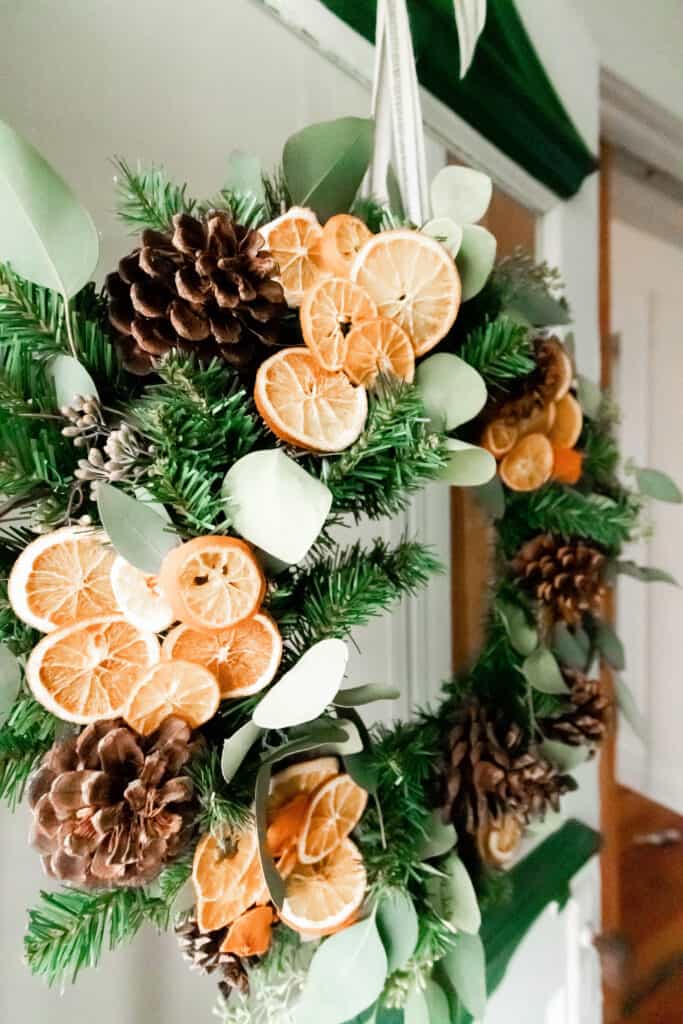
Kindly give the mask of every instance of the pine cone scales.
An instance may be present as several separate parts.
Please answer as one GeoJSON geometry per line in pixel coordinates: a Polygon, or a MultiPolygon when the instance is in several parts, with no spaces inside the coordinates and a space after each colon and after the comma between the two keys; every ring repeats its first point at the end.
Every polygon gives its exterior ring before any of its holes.
{"type": "Polygon", "coordinates": [[[561,796],[573,787],[572,779],[562,775],[532,747],[527,746],[521,728],[493,716],[478,701],[472,700],[463,709],[449,736],[449,750],[444,769],[444,815],[473,836],[491,824],[501,827],[511,817],[522,823],[545,814],[548,808],[558,809],[561,796]]]}
{"type": "Polygon", "coordinates": [[[176,925],[175,932],[182,955],[192,968],[207,975],[220,974],[219,988],[226,999],[234,988],[245,993],[249,985],[247,972],[241,958],[233,954],[221,952],[220,947],[226,935],[226,929],[207,933],[200,930],[196,919],[193,915],[176,925]]]}
{"type": "Polygon", "coordinates": [[[243,367],[257,360],[263,345],[275,345],[279,334],[279,321],[287,309],[281,284],[273,279],[278,269],[260,233],[235,223],[227,212],[213,212],[203,221],[187,214],[174,215],[172,235],[148,229],[143,233],[141,246],[119,262],[118,271],[107,275],[106,287],[110,297],[109,318],[118,335],[126,367],[139,375],[152,371],[156,359],[175,347],[207,358],[218,355],[234,366],[243,367]]]}
{"type": "Polygon", "coordinates": [[[568,540],[549,534],[543,534],[532,539],[523,546],[512,563],[512,572],[522,579],[523,584],[541,603],[552,623],[561,620],[571,626],[579,625],[585,613],[597,613],[600,609],[606,590],[602,577],[606,561],[603,553],[580,540],[568,540]]]}
{"type": "Polygon", "coordinates": [[[611,704],[609,698],[605,695],[600,679],[589,679],[582,671],[563,668],[563,675],[570,688],[570,698],[573,708],[556,717],[544,719],[541,723],[541,729],[548,738],[576,746],[582,745],[597,746],[604,740],[608,728],[611,704]]]}
{"type": "Polygon", "coordinates": [[[48,875],[87,888],[142,885],[156,877],[165,863],[178,855],[187,841],[193,814],[193,788],[190,779],[180,773],[192,754],[190,727],[178,718],[168,718],[152,736],[142,738],[121,720],[98,722],[87,727],[80,735],[53,746],[30,782],[29,801],[34,814],[30,840],[42,854],[48,875]]]}

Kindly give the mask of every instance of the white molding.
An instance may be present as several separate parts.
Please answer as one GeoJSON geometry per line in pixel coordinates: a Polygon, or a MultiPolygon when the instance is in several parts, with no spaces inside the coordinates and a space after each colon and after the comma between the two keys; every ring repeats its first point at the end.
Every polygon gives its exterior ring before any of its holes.
{"type": "Polygon", "coordinates": [[[601,121],[602,134],[609,142],[635,155],[652,166],[670,175],[678,181],[683,181],[683,120],[643,94],[603,67],[600,75],[601,121]]]}

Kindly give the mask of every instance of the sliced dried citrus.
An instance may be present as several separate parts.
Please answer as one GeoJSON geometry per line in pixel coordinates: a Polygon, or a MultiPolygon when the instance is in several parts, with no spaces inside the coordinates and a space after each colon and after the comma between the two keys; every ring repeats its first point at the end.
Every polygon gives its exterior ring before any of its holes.
{"type": "Polygon", "coordinates": [[[572,362],[566,350],[560,341],[555,336],[541,340],[537,348],[537,360],[542,373],[544,393],[554,401],[558,401],[566,395],[571,385],[573,377],[573,367],[572,362]]]}
{"type": "Polygon", "coordinates": [[[226,630],[202,631],[181,624],[172,629],[162,643],[162,653],[164,657],[183,659],[205,667],[217,677],[222,699],[241,697],[257,693],[269,684],[274,677],[280,662],[282,651],[282,640],[277,626],[269,615],[261,612],[226,630]]]}
{"type": "Polygon", "coordinates": [[[255,614],[261,603],[265,592],[265,577],[250,547],[240,539],[224,536],[204,536],[195,538],[171,550],[163,560],[159,577],[162,592],[171,605],[175,618],[198,630],[226,629],[255,614]]]}
{"type": "Polygon", "coordinates": [[[111,571],[111,584],[120,611],[128,621],[139,628],[162,633],[174,622],[174,616],[170,605],[161,592],[157,576],[143,572],[118,555],[114,561],[111,571]]]}
{"type": "Polygon", "coordinates": [[[278,437],[296,446],[316,452],[337,452],[346,448],[358,438],[363,429],[367,415],[367,395],[364,388],[354,386],[343,372],[330,372],[323,369],[311,352],[304,348],[288,348],[280,351],[261,364],[257,373],[254,396],[259,413],[268,426],[278,437]]]}
{"type": "Polygon", "coordinates": [[[271,907],[264,906],[253,908],[244,912],[230,927],[227,935],[220,947],[220,952],[232,954],[239,957],[261,956],[265,954],[270,947],[272,939],[272,928],[275,921],[275,916],[271,907]]]}
{"type": "Polygon", "coordinates": [[[165,719],[173,715],[183,719],[192,729],[197,728],[213,717],[217,710],[220,700],[220,691],[214,675],[207,669],[187,661],[175,660],[162,660],[151,668],[137,683],[124,714],[125,719],[130,726],[142,735],[148,735],[155,731],[165,719]]]}
{"type": "Polygon", "coordinates": [[[518,438],[518,428],[516,424],[503,418],[491,421],[485,428],[481,440],[481,445],[491,453],[498,460],[512,449],[518,438]]]}
{"type": "Polygon", "coordinates": [[[555,447],[572,448],[579,439],[583,425],[583,416],[580,404],[571,393],[567,393],[556,405],[556,413],[555,420],[548,435],[551,442],[555,447]]]}
{"type": "Polygon", "coordinates": [[[415,358],[411,340],[407,333],[398,323],[385,317],[380,317],[360,324],[351,330],[346,339],[347,345],[344,369],[353,383],[369,387],[374,385],[379,374],[393,376],[409,382],[413,382],[415,371],[415,358]]]}
{"type": "Polygon", "coordinates": [[[358,823],[365,809],[367,801],[367,792],[355,783],[349,774],[340,774],[326,782],[313,794],[298,841],[298,859],[301,864],[314,864],[330,853],[351,833],[358,823]]]}
{"type": "Polygon", "coordinates": [[[296,846],[300,833],[306,822],[311,799],[307,793],[300,793],[291,800],[276,810],[273,814],[271,822],[267,830],[267,842],[268,850],[274,858],[282,857],[292,846],[296,846]]]}
{"type": "Polygon", "coordinates": [[[353,263],[358,253],[362,247],[373,235],[362,220],[349,214],[339,214],[330,218],[324,225],[321,244],[321,253],[324,266],[332,273],[338,276],[348,277],[353,263]]]}
{"type": "Polygon", "coordinates": [[[545,484],[552,474],[554,458],[552,445],[545,435],[534,433],[520,439],[500,463],[499,472],[501,479],[512,491],[533,491],[545,484]]]}
{"type": "Polygon", "coordinates": [[[307,208],[294,207],[259,230],[279,267],[279,279],[283,287],[287,301],[291,305],[298,305],[307,289],[322,277],[330,273],[324,269],[321,247],[323,231],[313,211],[307,208]]]}
{"type": "Polygon", "coordinates": [[[304,341],[324,369],[331,371],[342,370],[345,361],[347,346],[347,335],[356,325],[377,316],[377,308],[374,302],[363,288],[342,277],[331,277],[315,284],[303,295],[300,311],[300,322],[304,341]]]}
{"type": "Polygon", "coordinates": [[[232,851],[226,854],[212,835],[205,835],[196,847],[193,863],[192,879],[196,897],[198,925],[202,931],[212,931],[230,924],[255,902],[264,884],[257,851],[257,836],[255,827],[251,822],[234,836],[232,851]]]}
{"type": "Polygon", "coordinates": [[[117,614],[118,608],[110,579],[111,570],[115,555],[103,532],[81,527],[65,527],[39,537],[27,546],[14,564],[9,578],[8,595],[13,611],[23,622],[44,633],[93,617],[117,614]]]}
{"type": "Polygon", "coordinates": [[[554,423],[556,416],[556,403],[551,401],[537,408],[528,415],[518,420],[517,425],[519,438],[534,433],[539,433],[548,435],[554,423]]]}
{"type": "Polygon", "coordinates": [[[380,315],[394,320],[405,329],[411,338],[416,356],[423,355],[434,347],[448,332],[456,319],[461,299],[461,284],[459,275],[452,257],[441,243],[418,231],[401,229],[381,233],[372,237],[361,250],[352,267],[351,278],[367,291],[377,304],[380,315]]]}
{"type": "Polygon", "coordinates": [[[326,857],[314,864],[296,864],[286,881],[286,895],[281,914],[282,920],[291,928],[302,933],[319,932],[334,930],[345,923],[359,908],[365,897],[367,878],[362,858],[355,844],[346,838],[326,857]]]}
{"type": "Polygon", "coordinates": [[[570,485],[575,485],[579,480],[581,476],[583,463],[583,454],[579,451],[573,448],[554,448],[554,463],[552,477],[556,481],[570,485]]]}
{"type": "Polygon", "coordinates": [[[276,811],[300,794],[310,794],[326,781],[339,773],[339,762],[335,756],[323,756],[311,760],[299,762],[284,769],[272,777],[268,803],[268,821],[272,822],[276,811]]]}
{"type": "Polygon", "coordinates": [[[114,718],[122,713],[138,680],[160,659],[159,642],[153,633],[139,630],[121,616],[105,616],[86,620],[48,633],[33,649],[26,665],[26,680],[36,699],[60,719],[81,724],[88,724],[97,720],[114,718]]]}

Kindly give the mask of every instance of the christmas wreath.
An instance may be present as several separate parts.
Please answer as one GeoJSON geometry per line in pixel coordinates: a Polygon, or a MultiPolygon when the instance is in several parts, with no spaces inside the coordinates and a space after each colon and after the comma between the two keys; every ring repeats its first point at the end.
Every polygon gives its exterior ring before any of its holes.
{"type": "Polygon", "coordinates": [[[618,669],[624,655],[602,607],[615,573],[667,580],[666,574],[618,558],[637,530],[646,496],[681,501],[676,485],[657,471],[632,467],[634,487],[620,477],[612,401],[575,371],[567,305],[556,273],[520,255],[496,262],[494,237],[478,223],[489,204],[492,183],[480,171],[448,166],[431,183],[432,220],[410,224],[400,206],[357,197],[372,151],[372,122],[353,118],[309,127],[288,140],[276,174],[265,176],[255,158],[233,155],[224,187],[208,201],[197,201],[160,171],[118,166],[119,211],[137,238],[100,291],[89,281],[98,258],[94,224],[60,177],[10,127],[0,125],[0,449],[2,600],[0,615],[0,794],[13,806],[26,794],[32,811],[31,844],[60,888],[45,891],[29,916],[24,952],[30,970],[56,983],[98,962],[102,949],[129,940],[144,922],[175,929],[185,958],[218,981],[223,1022],[381,1020],[402,1009],[408,1021],[480,1017],[485,997],[480,901],[490,904],[528,826],[558,808],[577,763],[591,755],[605,735],[613,707],[597,666],[602,657],[618,669]],[[396,695],[380,684],[343,685],[352,630],[426,583],[439,562],[421,539],[343,543],[345,525],[396,515],[431,480],[473,488],[495,527],[495,562],[485,644],[472,665],[445,686],[441,703],[389,728],[368,726],[358,708],[396,695]]]}

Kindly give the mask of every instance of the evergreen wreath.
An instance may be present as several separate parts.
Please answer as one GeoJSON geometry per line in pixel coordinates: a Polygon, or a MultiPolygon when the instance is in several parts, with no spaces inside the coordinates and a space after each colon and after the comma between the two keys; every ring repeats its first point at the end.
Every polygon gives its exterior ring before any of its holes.
{"type": "MultiPolygon", "coordinates": [[[[408,225],[399,206],[356,198],[372,149],[372,123],[352,118],[307,128],[286,142],[281,169],[267,177],[253,157],[233,156],[224,188],[205,203],[155,170],[117,164],[120,214],[139,238],[100,291],[89,281],[98,256],[94,226],[62,179],[12,130],[2,125],[2,174],[12,181],[13,224],[30,222],[0,240],[0,556],[4,567],[0,612],[0,794],[13,808],[26,793],[33,811],[32,842],[63,888],[43,893],[29,916],[24,952],[30,970],[56,984],[97,963],[104,948],[129,940],[145,922],[176,929],[184,957],[219,982],[222,1021],[319,1022],[469,1019],[484,1012],[487,965],[480,925],[510,898],[507,873],[527,827],[558,808],[577,764],[591,755],[608,730],[612,698],[599,677],[600,660],[621,669],[624,654],[602,605],[616,573],[672,582],[666,572],[619,559],[624,544],[638,533],[646,498],[682,501],[677,485],[655,469],[627,467],[636,484],[623,482],[611,400],[575,370],[571,336],[552,333],[570,321],[557,273],[521,255],[495,262],[495,239],[479,225],[492,191],[486,175],[452,166],[439,173],[432,187],[433,222],[408,225]],[[359,519],[397,515],[420,488],[433,480],[473,488],[496,528],[487,637],[472,666],[444,686],[442,702],[388,728],[367,726],[358,708],[397,695],[381,684],[341,688],[351,632],[423,585],[442,567],[422,540],[341,544],[339,529],[359,519]],[[32,182],[40,182],[42,205],[33,202],[32,182]]],[[[633,705],[620,683],[617,695],[633,719],[633,705]]]]}

